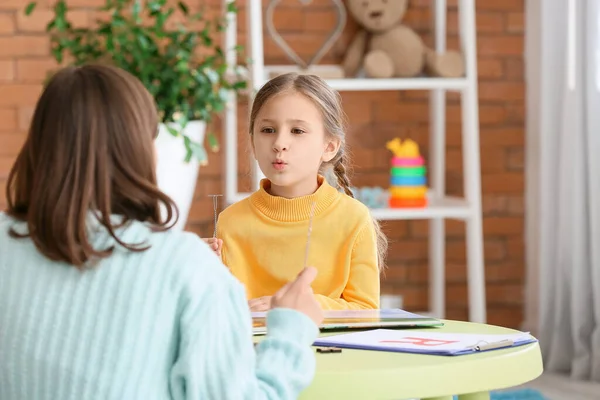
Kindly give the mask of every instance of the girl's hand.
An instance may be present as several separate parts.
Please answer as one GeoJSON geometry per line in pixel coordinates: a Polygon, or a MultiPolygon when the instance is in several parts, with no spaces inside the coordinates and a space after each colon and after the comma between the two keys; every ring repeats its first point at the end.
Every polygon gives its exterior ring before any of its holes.
{"type": "Polygon", "coordinates": [[[322,310],[314,295],[311,285],[317,274],[317,270],[313,267],[307,267],[301,272],[294,281],[287,284],[276,293],[270,301],[272,308],[291,308],[303,313],[313,320],[318,327],[324,319],[322,310]]]}
{"type": "Polygon", "coordinates": [[[223,240],[222,239],[212,238],[202,238],[203,241],[208,244],[218,257],[221,257],[221,252],[223,244],[223,240]]]}
{"type": "Polygon", "coordinates": [[[251,312],[259,312],[268,311],[271,307],[271,303],[272,297],[270,296],[264,296],[258,298],[252,299],[248,301],[248,304],[251,312]]]}

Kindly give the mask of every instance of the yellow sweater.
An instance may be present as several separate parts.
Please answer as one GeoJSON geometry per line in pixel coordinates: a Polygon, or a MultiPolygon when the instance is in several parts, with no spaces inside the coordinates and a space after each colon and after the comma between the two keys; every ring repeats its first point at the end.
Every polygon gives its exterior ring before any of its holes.
{"type": "Polygon", "coordinates": [[[272,295],[286,283],[294,279],[304,265],[307,236],[312,203],[316,201],[307,265],[316,267],[319,273],[312,287],[323,309],[360,309],[379,308],[380,283],[377,256],[376,234],[368,208],[358,201],[335,189],[319,176],[319,188],[315,193],[300,198],[290,199],[270,195],[266,190],[271,182],[262,179],[260,189],[247,198],[228,207],[220,214],[217,229],[217,236],[223,239],[222,261],[246,287],[248,299],[272,295]]]}

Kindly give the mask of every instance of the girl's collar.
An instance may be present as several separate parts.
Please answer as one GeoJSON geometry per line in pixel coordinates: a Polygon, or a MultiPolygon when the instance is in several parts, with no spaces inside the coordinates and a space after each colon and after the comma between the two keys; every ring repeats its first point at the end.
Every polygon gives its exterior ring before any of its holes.
{"type": "Polygon", "coordinates": [[[284,222],[303,221],[310,219],[313,203],[316,203],[314,213],[315,217],[329,207],[339,197],[340,193],[325,180],[323,176],[318,175],[317,179],[318,183],[318,189],[313,193],[309,195],[291,199],[271,195],[267,191],[271,183],[268,179],[261,180],[259,190],[250,196],[250,201],[253,206],[263,214],[268,217],[275,220],[284,222]]]}

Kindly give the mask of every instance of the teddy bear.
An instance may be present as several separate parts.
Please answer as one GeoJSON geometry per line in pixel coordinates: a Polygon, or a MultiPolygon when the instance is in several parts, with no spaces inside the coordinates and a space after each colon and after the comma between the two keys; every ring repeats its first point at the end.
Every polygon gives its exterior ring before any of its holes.
{"type": "Polygon", "coordinates": [[[346,77],[355,77],[362,68],[367,77],[374,78],[404,78],[417,76],[424,73],[431,76],[442,77],[446,78],[463,76],[465,70],[463,57],[459,52],[453,51],[438,53],[426,47],[420,36],[412,29],[402,23],[408,4],[408,0],[346,0],[348,11],[361,27],[352,41],[345,55],[343,62],[344,73],[346,77]]]}

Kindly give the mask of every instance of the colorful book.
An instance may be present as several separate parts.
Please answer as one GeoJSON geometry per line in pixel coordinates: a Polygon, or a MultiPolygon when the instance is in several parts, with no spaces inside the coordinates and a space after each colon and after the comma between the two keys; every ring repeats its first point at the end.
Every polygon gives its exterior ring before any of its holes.
{"type": "MultiPolygon", "coordinates": [[[[380,310],[330,310],[324,311],[324,320],[320,327],[321,331],[379,328],[385,327],[390,328],[438,327],[443,326],[443,322],[437,319],[413,313],[399,309],[382,309],[380,310]]],[[[253,324],[253,331],[254,335],[261,335],[266,333],[266,312],[252,312],[253,324]]]]}
{"type": "Polygon", "coordinates": [[[376,329],[319,338],[315,341],[314,346],[382,351],[411,353],[444,356],[456,356],[520,346],[536,342],[537,340],[527,332],[519,332],[512,334],[473,334],[451,333],[436,331],[415,331],[380,329],[376,329]]]}

